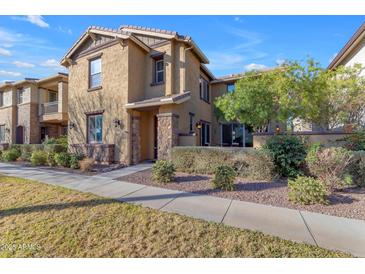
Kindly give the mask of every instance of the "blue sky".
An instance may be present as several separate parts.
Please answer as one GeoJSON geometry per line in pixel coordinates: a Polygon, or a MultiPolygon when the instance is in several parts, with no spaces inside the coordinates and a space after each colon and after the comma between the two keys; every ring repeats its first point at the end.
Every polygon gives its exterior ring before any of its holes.
{"type": "Polygon", "coordinates": [[[69,48],[89,25],[98,25],[117,29],[122,24],[140,25],[177,31],[182,34],[190,35],[200,47],[210,60],[209,67],[216,76],[237,73],[254,68],[273,67],[285,59],[294,60],[302,60],[310,56],[321,62],[322,66],[327,66],[330,60],[335,56],[356,30],[365,20],[365,16],[42,16],[0,16],[0,82],[7,80],[17,80],[26,77],[41,78],[64,70],[59,65],[59,61],[69,48]]]}

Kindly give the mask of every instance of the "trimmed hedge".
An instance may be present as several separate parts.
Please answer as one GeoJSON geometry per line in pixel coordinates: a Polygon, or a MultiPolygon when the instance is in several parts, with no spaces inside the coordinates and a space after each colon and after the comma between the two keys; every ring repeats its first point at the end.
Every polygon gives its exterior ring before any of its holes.
{"type": "Polygon", "coordinates": [[[172,162],[177,170],[178,171],[190,173],[209,174],[214,174],[216,169],[220,166],[228,166],[232,167],[237,171],[237,175],[243,177],[260,180],[273,180],[276,176],[273,161],[270,154],[264,150],[258,150],[251,148],[234,148],[212,147],[195,147],[182,146],[172,148],[172,162]]]}
{"type": "Polygon", "coordinates": [[[40,144],[18,144],[16,145],[12,145],[12,148],[19,150],[21,160],[26,161],[30,161],[31,156],[33,152],[40,151],[44,151],[47,153],[56,153],[67,152],[67,146],[59,144],[46,144],[48,145],[40,144]]]}

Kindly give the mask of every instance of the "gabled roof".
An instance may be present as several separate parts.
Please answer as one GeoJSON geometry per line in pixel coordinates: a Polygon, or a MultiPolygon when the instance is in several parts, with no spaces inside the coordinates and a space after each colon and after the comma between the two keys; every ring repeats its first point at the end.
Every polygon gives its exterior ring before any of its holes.
{"type": "Polygon", "coordinates": [[[17,81],[13,81],[5,82],[4,84],[0,85],[0,88],[9,87],[14,87],[26,84],[39,84],[50,81],[55,81],[58,79],[62,79],[66,81],[68,80],[68,75],[69,74],[60,72],[56,74],[51,76],[40,79],[34,78],[25,78],[21,80],[17,81]]]}
{"type": "Polygon", "coordinates": [[[143,49],[148,52],[149,52],[150,48],[140,40],[131,33],[123,30],[119,30],[108,28],[101,27],[97,26],[90,26],[72,46],[70,49],[61,60],[61,64],[63,65],[67,63],[67,61],[77,49],[78,47],[82,45],[85,40],[89,37],[92,37],[94,33],[95,34],[103,35],[111,37],[118,38],[124,40],[129,39],[131,40],[138,45],[143,49]]]}
{"type": "Polygon", "coordinates": [[[357,30],[345,45],[341,50],[331,62],[328,67],[328,69],[332,69],[336,67],[345,59],[364,37],[365,35],[365,21],[357,30]]]}
{"type": "MultiPolygon", "coordinates": [[[[247,76],[247,72],[242,72],[244,73],[232,74],[219,77],[218,77],[210,83],[218,83],[233,82],[247,76]]],[[[281,69],[285,69],[281,67],[269,67],[271,68],[267,68],[254,71],[256,73],[253,75],[259,75],[264,73],[273,71],[281,69]]]]}
{"type": "Polygon", "coordinates": [[[174,39],[178,41],[181,41],[185,43],[190,47],[192,47],[192,49],[197,55],[201,60],[201,62],[205,64],[209,64],[209,60],[190,36],[182,35],[175,31],[164,30],[160,29],[144,27],[140,26],[127,25],[123,25],[118,29],[120,30],[132,33],[144,35],[161,38],[167,39],[169,40],[174,39]]]}

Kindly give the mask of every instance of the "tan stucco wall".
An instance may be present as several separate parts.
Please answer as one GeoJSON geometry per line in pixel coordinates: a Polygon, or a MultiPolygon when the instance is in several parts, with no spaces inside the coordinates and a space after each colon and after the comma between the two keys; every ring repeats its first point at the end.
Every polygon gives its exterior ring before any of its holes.
{"type": "Polygon", "coordinates": [[[120,43],[104,49],[97,52],[77,59],[74,64],[69,67],[69,97],[68,101],[69,107],[69,120],[77,126],[73,129],[69,130],[69,140],[70,144],[78,144],[87,142],[87,124],[86,113],[97,111],[104,111],[103,116],[103,143],[108,144],[116,144],[115,151],[115,160],[127,163],[130,161],[129,134],[130,119],[128,114],[124,107],[128,100],[129,75],[128,68],[128,53],[130,45],[123,47],[120,43]],[[98,90],[88,91],[88,58],[102,52],[101,60],[102,64],[102,88],[98,90]],[[121,126],[116,128],[113,123],[114,118],[121,120],[121,126]]]}

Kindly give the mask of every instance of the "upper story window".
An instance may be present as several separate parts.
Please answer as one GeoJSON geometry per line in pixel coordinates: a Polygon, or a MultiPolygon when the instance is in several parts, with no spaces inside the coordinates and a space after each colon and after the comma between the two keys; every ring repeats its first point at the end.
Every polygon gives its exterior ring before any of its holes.
{"type": "Polygon", "coordinates": [[[164,82],[164,62],[163,55],[160,55],[154,58],[154,84],[160,84],[164,82]]]}
{"type": "Polygon", "coordinates": [[[88,115],[87,117],[88,143],[102,143],[102,131],[103,119],[103,115],[101,114],[97,114],[95,115],[88,115]]]}
{"type": "Polygon", "coordinates": [[[100,58],[93,59],[89,61],[89,88],[92,88],[101,87],[101,58],[99,57],[100,58]]]}
{"type": "Polygon", "coordinates": [[[210,101],[210,97],[209,82],[205,79],[201,77],[200,78],[200,99],[201,99],[209,103],[210,101]]]}
{"type": "Polygon", "coordinates": [[[235,90],[235,84],[234,83],[231,83],[227,84],[227,92],[230,93],[234,92],[235,90]]]}
{"type": "Polygon", "coordinates": [[[0,107],[4,106],[4,93],[2,92],[0,92],[0,107]]]}
{"type": "Polygon", "coordinates": [[[24,97],[25,93],[24,89],[20,89],[18,90],[17,91],[17,104],[21,104],[25,102],[25,98],[24,97]]]}

